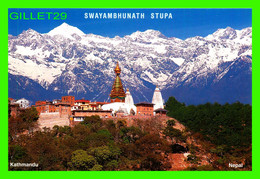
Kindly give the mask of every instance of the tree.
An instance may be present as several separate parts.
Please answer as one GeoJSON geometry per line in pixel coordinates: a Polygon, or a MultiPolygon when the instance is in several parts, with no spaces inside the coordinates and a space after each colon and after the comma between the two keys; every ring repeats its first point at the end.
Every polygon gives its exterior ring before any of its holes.
{"type": "Polygon", "coordinates": [[[97,163],[96,159],[92,156],[87,154],[87,152],[83,150],[77,150],[72,153],[71,161],[71,165],[73,169],[80,170],[97,170],[98,167],[99,166],[95,166],[97,163]],[[94,166],[96,167],[94,168],[93,168],[94,166]]]}
{"type": "Polygon", "coordinates": [[[118,130],[119,129],[124,128],[127,126],[127,122],[124,120],[118,120],[116,125],[117,125],[118,130]]]}
{"type": "Polygon", "coordinates": [[[57,136],[58,135],[60,137],[64,135],[72,135],[71,127],[67,126],[61,126],[55,125],[53,128],[54,135],[57,136]]]}
{"type": "MultiPolygon", "coordinates": [[[[61,166],[61,157],[58,146],[57,147],[57,142],[53,136],[52,132],[47,130],[43,132],[39,131],[34,132],[32,135],[26,137],[25,140],[20,142],[24,147],[27,151],[28,156],[29,154],[28,160],[39,164],[38,170],[60,170],[64,169],[61,166]]],[[[21,137],[22,136],[18,137],[21,138],[21,137]]]]}
{"type": "Polygon", "coordinates": [[[121,138],[123,141],[124,142],[129,143],[133,143],[137,140],[143,136],[144,136],[144,133],[140,130],[141,129],[133,126],[132,126],[130,127],[121,128],[120,132],[121,138]]]}
{"type": "Polygon", "coordinates": [[[77,125],[75,125],[72,129],[72,134],[78,138],[78,137],[83,138],[88,135],[92,133],[91,129],[85,126],[86,125],[79,124],[77,125]]]}
{"type": "Polygon", "coordinates": [[[17,162],[22,159],[26,157],[27,156],[27,152],[25,148],[24,148],[19,145],[9,145],[8,150],[8,157],[10,162],[17,162]]]}
{"type": "Polygon", "coordinates": [[[18,118],[20,118],[24,123],[24,129],[28,130],[29,132],[33,132],[33,129],[37,127],[38,126],[37,121],[39,117],[38,110],[37,112],[36,108],[32,107],[30,108],[28,108],[24,110],[22,110],[18,116],[18,118]]]}
{"type": "Polygon", "coordinates": [[[91,115],[93,116],[88,117],[90,116],[85,117],[83,122],[80,123],[83,124],[87,126],[94,132],[98,131],[101,127],[103,124],[103,122],[101,118],[99,117],[101,116],[95,115],[91,115]]]}
{"type": "Polygon", "coordinates": [[[175,141],[176,144],[179,140],[180,141],[185,140],[181,131],[170,126],[168,126],[164,129],[163,133],[164,135],[169,137],[171,140],[173,145],[174,141],[175,141]]]}
{"type": "Polygon", "coordinates": [[[28,108],[20,111],[19,115],[16,117],[10,116],[10,118],[8,120],[8,125],[9,141],[11,141],[16,140],[17,136],[23,133],[23,132],[28,131],[29,133],[33,132],[34,129],[38,127],[38,125],[37,121],[39,117],[38,113],[36,109],[37,108],[31,107],[33,108],[28,108]]]}
{"type": "Polygon", "coordinates": [[[102,147],[90,148],[88,151],[89,154],[94,156],[98,163],[102,165],[106,164],[107,163],[111,160],[112,152],[110,151],[108,146],[100,146],[102,147]]]}
{"type": "Polygon", "coordinates": [[[102,165],[97,164],[93,166],[94,167],[88,170],[90,171],[102,171],[103,167],[102,165]]]}
{"type": "Polygon", "coordinates": [[[32,123],[30,122],[36,122],[38,120],[39,116],[38,112],[35,107],[30,107],[32,108],[28,108],[24,110],[22,110],[20,114],[19,113],[19,117],[24,121],[32,123]]]}
{"type": "Polygon", "coordinates": [[[182,110],[185,109],[185,105],[184,103],[180,103],[180,102],[175,99],[177,98],[171,97],[170,96],[166,103],[166,110],[168,110],[168,111],[167,115],[174,118],[179,119],[182,115],[183,114],[182,110]]]}
{"type": "Polygon", "coordinates": [[[109,162],[106,164],[107,171],[108,170],[114,170],[118,168],[119,162],[117,160],[113,160],[109,162]]]}
{"type": "MultiPolygon", "coordinates": [[[[154,134],[148,134],[143,137],[135,142],[136,149],[135,153],[136,151],[137,156],[140,156],[141,161],[141,165],[139,170],[164,170],[168,167],[167,162],[164,161],[165,158],[170,151],[169,144],[165,140],[154,134]]],[[[138,166],[137,169],[138,171],[138,166]]]]}
{"type": "Polygon", "coordinates": [[[100,130],[95,133],[92,133],[86,136],[85,135],[85,140],[83,141],[87,148],[93,147],[91,148],[103,146],[107,145],[113,141],[113,137],[111,133],[106,129],[103,130],[100,130]]]}
{"type": "Polygon", "coordinates": [[[173,127],[174,126],[176,122],[173,120],[169,120],[166,122],[167,126],[173,127]]]}

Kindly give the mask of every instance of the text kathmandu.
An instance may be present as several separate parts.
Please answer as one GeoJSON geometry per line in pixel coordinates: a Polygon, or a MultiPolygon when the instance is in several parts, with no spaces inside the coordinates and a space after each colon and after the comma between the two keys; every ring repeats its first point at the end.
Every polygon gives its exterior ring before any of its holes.
{"type": "MultiPolygon", "coordinates": [[[[145,13],[91,13],[87,12],[84,14],[84,18],[87,19],[145,19],[145,13]]],[[[150,13],[150,18],[153,19],[172,19],[173,17],[172,13],[150,13]]]]}

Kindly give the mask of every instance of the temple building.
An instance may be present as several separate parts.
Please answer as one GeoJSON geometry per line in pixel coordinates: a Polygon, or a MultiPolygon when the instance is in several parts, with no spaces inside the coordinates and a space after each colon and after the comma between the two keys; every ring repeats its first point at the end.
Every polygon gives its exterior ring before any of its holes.
{"type": "Polygon", "coordinates": [[[118,61],[114,70],[116,75],[115,81],[114,81],[110,95],[110,99],[111,103],[102,105],[102,110],[112,111],[112,115],[115,116],[132,115],[147,116],[162,115],[166,115],[167,111],[163,109],[164,107],[163,102],[162,95],[157,85],[153,94],[152,103],[148,102],[144,102],[138,103],[134,105],[134,101],[128,88],[125,94],[123,85],[121,80],[119,76],[121,72],[118,61]]]}
{"type": "Polygon", "coordinates": [[[110,95],[110,100],[111,102],[112,103],[103,105],[102,108],[104,110],[112,110],[112,112],[115,116],[118,113],[128,115],[132,113],[136,113],[136,107],[134,104],[134,102],[129,90],[128,88],[126,93],[125,93],[122,82],[119,76],[121,72],[118,61],[117,64],[114,71],[115,71],[116,76],[110,95]]]}
{"type": "Polygon", "coordinates": [[[157,85],[156,87],[153,95],[152,102],[154,105],[154,110],[162,108],[162,109],[164,108],[162,96],[160,91],[157,85]]]}

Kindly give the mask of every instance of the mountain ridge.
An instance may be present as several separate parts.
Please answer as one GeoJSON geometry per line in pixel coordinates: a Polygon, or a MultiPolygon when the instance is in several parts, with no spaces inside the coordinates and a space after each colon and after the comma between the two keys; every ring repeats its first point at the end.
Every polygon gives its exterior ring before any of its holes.
{"type": "MultiPolygon", "coordinates": [[[[149,29],[143,32],[135,32],[129,35],[122,37],[116,37],[112,38],[99,36],[94,34],[85,34],[77,28],[64,23],[62,25],[45,34],[41,34],[31,29],[27,30],[17,36],[9,35],[9,58],[8,62],[9,74],[28,78],[39,84],[46,90],[65,95],[74,95],[80,98],[83,97],[95,100],[107,100],[111,89],[114,78],[113,68],[118,60],[122,71],[121,77],[125,88],[129,88],[136,102],[151,99],[152,93],[156,85],[160,86],[165,101],[170,94],[179,98],[183,95],[189,96],[189,92],[185,94],[170,92],[181,87],[185,88],[194,87],[208,87],[207,83],[217,84],[227,74],[236,61],[243,59],[245,63],[240,63],[248,69],[235,74],[242,77],[247,72],[251,75],[252,53],[252,28],[250,27],[240,30],[236,30],[229,27],[225,29],[220,29],[213,33],[205,37],[197,36],[183,40],[173,37],[166,37],[161,32],[149,29]],[[58,34],[57,28],[61,28],[66,29],[58,34]]],[[[229,102],[239,101],[242,96],[237,94],[229,102]]],[[[251,94],[242,94],[248,96],[245,102],[250,103],[251,98],[251,94]]],[[[222,103],[226,101],[216,99],[217,102],[222,103]]],[[[251,87],[251,80],[248,84],[247,79],[245,83],[251,87]]],[[[187,99],[183,102],[190,103],[187,99]]],[[[232,88],[237,89],[237,85],[232,88]]],[[[13,87],[9,85],[9,89],[13,87]]],[[[214,99],[210,101],[214,103],[214,99]]]]}

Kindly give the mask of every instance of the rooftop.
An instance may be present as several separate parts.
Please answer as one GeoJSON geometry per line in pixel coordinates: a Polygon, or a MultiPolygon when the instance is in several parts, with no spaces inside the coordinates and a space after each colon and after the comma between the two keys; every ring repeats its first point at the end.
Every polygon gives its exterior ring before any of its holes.
{"type": "Polygon", "coordinates": [[[162,108],[157,108],[159,109],[154,110],[154,112],[169,112],[167,110],[162,108]]]}
{"type": "Polygon", "coordinates": [[[153,103],[145,102],[140,102],[135,104],[136,106],[139,105],[155,105],[153,103]]]}
{"type": "Polygon", "coordinates": [[[75,100],[75,103],[82,103],[83,102],[90,103],[90,100],[81,99],[79,100],[75,100]]]}

